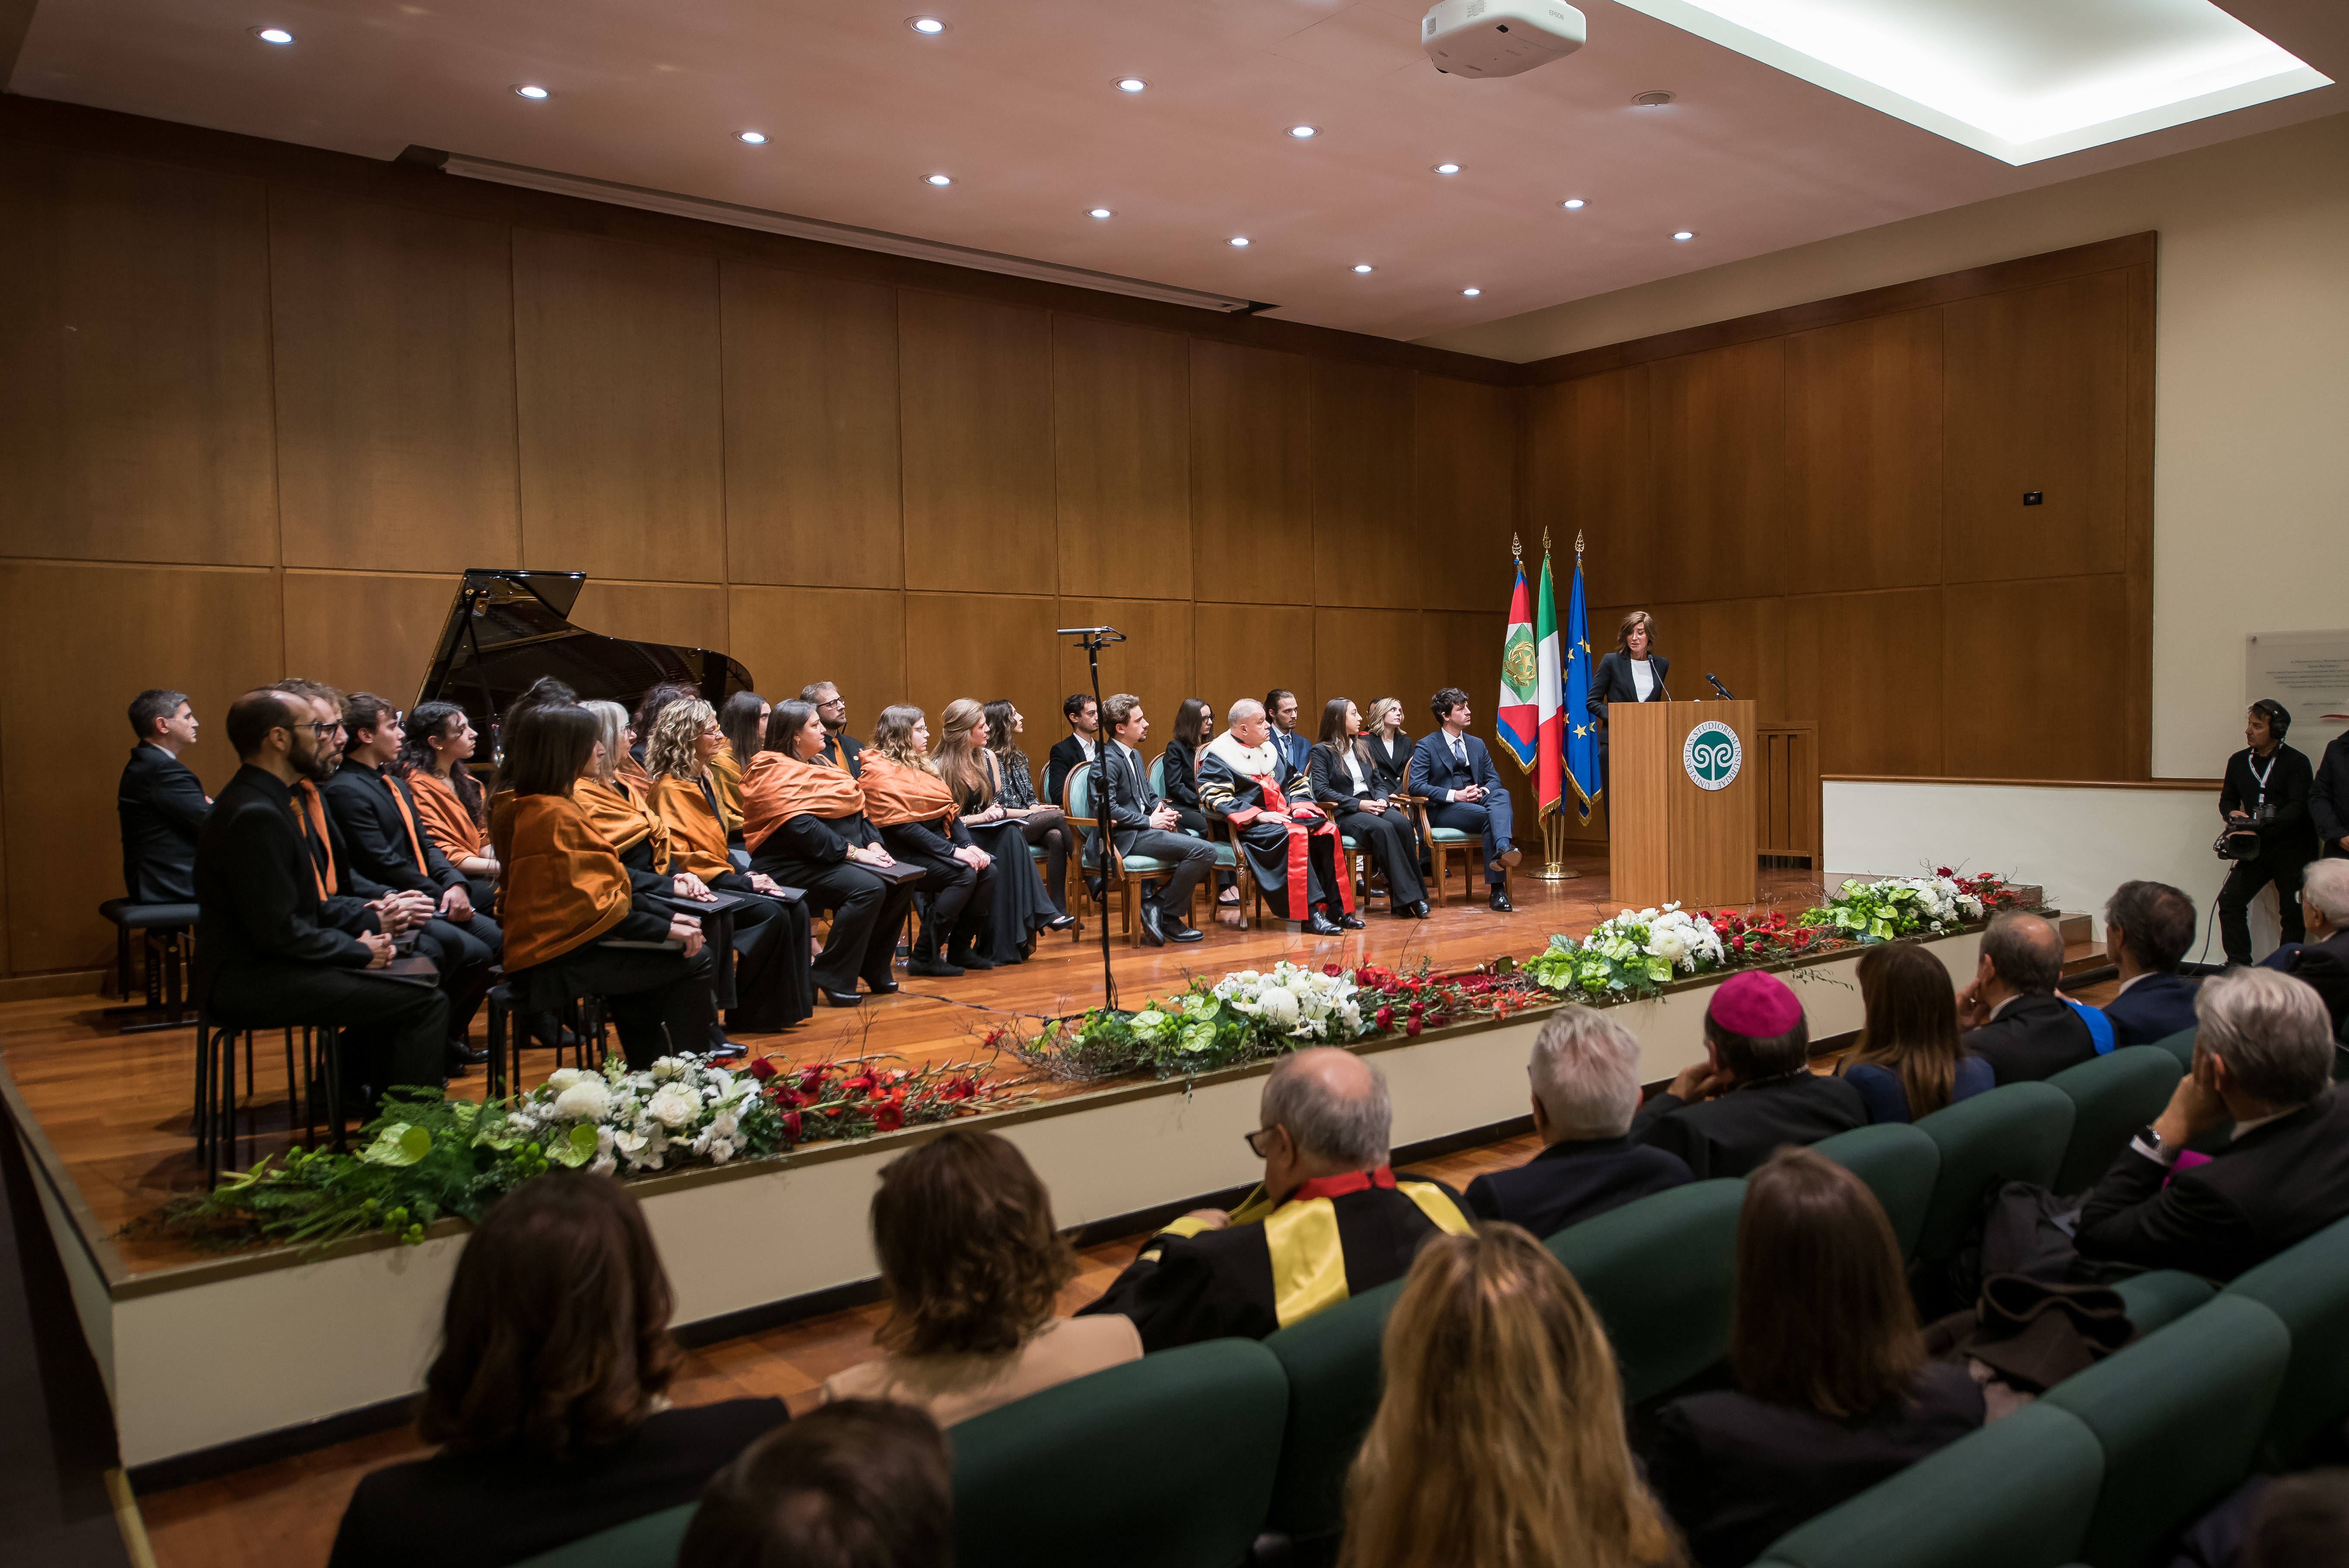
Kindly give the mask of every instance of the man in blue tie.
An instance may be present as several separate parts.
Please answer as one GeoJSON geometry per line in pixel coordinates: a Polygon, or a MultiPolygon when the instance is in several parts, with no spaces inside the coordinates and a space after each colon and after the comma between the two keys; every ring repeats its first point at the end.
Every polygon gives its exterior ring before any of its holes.
{"type": "Polygon", "coordinates": [[[1285,688],[1275,688],[1267,694],[1264,704],[1266,716],[1271,726],[1270,742],[1293,771],[1303,773],[1308,770],[1312,742],[1295,731],[1300,707],[1294,693],[1285,688]]]}
{"type": "Polygon", "coordinates": [[[1482,740],[1465,732],[1473,716],[1466,692],[1448,686],[1433,695],[1430,707],[1441,727],[1423,738],[1414,749],[1408,774],[1409,792],[1428,800],[1430,826],[1481,833],[1491,908],[1499,913],[1514,909],[1506,891],[1506,872],[1521,859],[1512,839],[1512,802],[1482,740]]]}

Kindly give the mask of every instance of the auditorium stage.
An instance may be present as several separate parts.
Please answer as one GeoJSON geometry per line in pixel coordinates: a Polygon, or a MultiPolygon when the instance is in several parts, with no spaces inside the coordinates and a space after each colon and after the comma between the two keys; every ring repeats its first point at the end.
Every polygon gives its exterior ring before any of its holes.
{"type": "MultiPolygon", "coordinates": [[[[0,1063],[92,1346],[114,1396],[125,1463],[160,1478],[212,1449],[222,1459],[264,1434],[380,1409],[413,1389],[428,1355],[462,1227],[450,1222],[407,1249],[370,1236],[309,1258],[273,1249],[205,1259],[162,1237],[120,1228],[202,1182],[188,1137],[192,1035],[108,1033],[92,997],[0,1007],[0,1063]]],[[[876,1169],[924,1129],[795,1151],[788,1159],[664,1174],[638,1186],[678,1289],[678,1322],[731,1333],[857,1299],[873,1272],[864,1222],[876,1169]]],[[[1027,1083],[1031,1100],[988,1119],[1024,1150],[1050,1187],[1060,1222],[1103,1233],[1252,1177],[1238,1134],[1252,1126],[1261,1064],[1182,1082],[1027,1083]]],[[[1520,874],[1511,915],[1455,899],[1423,923],[1371,912],[1366,931],[1325,942],[1273,923],[1255,932],[1220,926],[1191,948],[1112,948],[1122,1002],[1129,1006],[1181,986],[1189,976],[1293,961],[1460,968],[1540,950],[1554,931],[1580,934],[1613,910],[1600,864],[1579,881],[1550,885],[1520,874]]],[[[746,1044],[796,1062],[882,1049],[917,1059],[968,1059],[997,1025],[1081,1011],[1099,1002],[1100,948],[1088,941],[1048,940],[1030,964],[949,981],[909,982],[905,994],[746,1044]]],[[[1506,1136],[1525,1112],[1525,1057],[1539,1013],[1368,1043],[1395,1087],[1397,1147],[1433,1150],[1506,1136]]],[[[1642,1078],[1660,1080],[1701,1054],[1702,981],[1621,1014],[1642,1040],[1642,1078]]],[[[1856,1027],[1858,1006],[1847,954],[1806,964],[1799,988],[1819,1039],[1856,1027]]],[[[1812,873],[1765,872],[1761,906],[1798,910],[1816,901],[1822,883],[1812,873]]],[[[285,1116],[283,1070],[263,1053],[258,1095],[264,1126],[285,1116]]],[[[1954,972],[1970,972],[1974,937],[1936,943],[1954,972]]],[[[1031,1076],[1008,1056],[997,1069],[1007,1078],[1031,1076]]],[[[526,1076],[543,1076],[552,1056],[526,1058],[526,1076]]],[[[451,1088],[480,1093],[478,1072],[451,1088]]]]}

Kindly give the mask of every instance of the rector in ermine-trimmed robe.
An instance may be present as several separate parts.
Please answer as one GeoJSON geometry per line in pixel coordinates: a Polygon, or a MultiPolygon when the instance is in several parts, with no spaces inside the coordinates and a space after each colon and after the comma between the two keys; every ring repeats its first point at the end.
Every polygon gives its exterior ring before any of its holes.
{"type": "Polygon", "coordinates": [[[1354,911],[1350,881],[1339,875],[1340,830],[1313,801],[1307,776],[1288,763],[1270,742],[1270,727],[1262,703],[1243,699],[1230,708],[1226,730],[1200,753],[1197,788],[1203,810],[1229,820],[1240,852],[1247,856],[1255,880],[1288,919],[1302,922],[1311,934],[1327,936],[1363,926],[1354,911]]]}

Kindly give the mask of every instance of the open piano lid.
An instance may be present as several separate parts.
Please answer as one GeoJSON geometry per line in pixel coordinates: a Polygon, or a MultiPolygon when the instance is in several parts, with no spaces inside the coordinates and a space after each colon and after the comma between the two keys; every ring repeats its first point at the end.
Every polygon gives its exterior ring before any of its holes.
{"type": "Polygon", "coordinates": [[[750,676],[739,663],[712,650],[603,636],[574,625],[567,617],[587,579],[583,573],[473,568],[464,573],[416,702],[440,700],[460,704],[485,732],[536,680],[552,676],[574,688],[582,699],[609,699],[631,707],[655,685],[675,683],[695,687],[714,707],[733,692],[750,689],[750,676]]]}

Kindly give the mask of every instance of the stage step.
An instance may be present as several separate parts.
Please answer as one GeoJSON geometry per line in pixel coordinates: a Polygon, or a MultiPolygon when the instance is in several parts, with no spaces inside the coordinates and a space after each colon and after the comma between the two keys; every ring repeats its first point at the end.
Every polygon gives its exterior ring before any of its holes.
{"type": "Polygon", "coordinates": [[[2093,917],[2085,913],[2064,912],[2056,917],[2057,927],[2065,944],[2063,974],[2067,976],[2106,966],[2110,964],[2102,941],[2095,935],[2093,917]]]}

